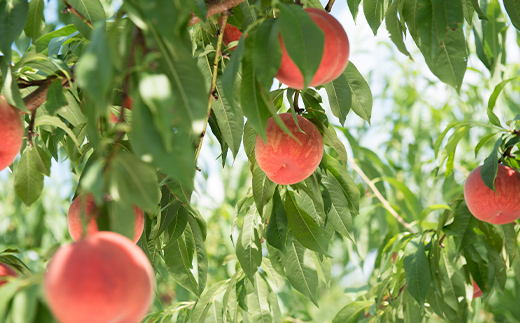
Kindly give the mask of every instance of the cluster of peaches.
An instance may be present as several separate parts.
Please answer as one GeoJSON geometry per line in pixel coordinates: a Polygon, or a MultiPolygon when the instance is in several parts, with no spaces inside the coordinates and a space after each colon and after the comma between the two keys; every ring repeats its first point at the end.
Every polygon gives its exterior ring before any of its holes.
{"type": "MultiPolygon", "coordinates": [[[[114,232],[98,232],[96,219],[98,211],[91,195],[75,198],[68,212],[69,231],[75,242],[59,249],[49,263],[44,282],[45,295],[53,313],[61,323],[100,322],[138,322],[149,310],[155,288],[155,282],[153,270],[145,254],[135,244],[139,239],[143,230],[144,216],[141,210],[134,206],[134,217],[135,233],[132,241],[114,232]],[[83,226],[87,229],[84,235],[83,226]]],[[[316,170],[322,158],[324,149],[322,137],[317,127],[307,119],[298,115],[294,118],[290,112],[279,115],[291,133],[292,137],[280,129],[271,117],[268,121],[265,141],[257,136],[255,151],[258,165],[274,183],[284,185],[290,185],[304,180],[316,170]]],[[[467,179],[464,190],[466,202],[472,214],[480,220],[495,224],[509,223],[520,217],[520,174],[517,170],[500,164],[495,184],[496,193],[485,186],[480,175],[480,167],[474,170],[467,179]]],[[[335,79],[343,72],[348,62],[349,46],[347,35],[337,20],[325,11],[312,8],[304,9],[325,35],[324,49],[321,63],[309,86],[319,86],[335,79]]],[[[24,130],[19,113],[0,95],[0,171],[11,164],[22,147],[24,130]]],[[[296,89],[304,89],[303,76],[286,51],[280,35],[282,54],[281,65],[276,77],[282,83],[296,89]]],[[[241,33],[237,27],[227,24],[223,37],[224,45],[239,40],[241,33]]],[[[0,276],[16,276],[16,272],[7,265],[0,265],[0,276]]],[[[131,102],[127,98],[123,108],[131,108],[131,102]]]]}

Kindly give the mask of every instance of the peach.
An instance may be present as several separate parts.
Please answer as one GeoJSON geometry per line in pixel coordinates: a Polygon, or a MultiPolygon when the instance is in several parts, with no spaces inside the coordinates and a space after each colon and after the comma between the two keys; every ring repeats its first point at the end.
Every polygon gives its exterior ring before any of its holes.
{"type": "Polygon", "coordinates": [[[477,167],[469,175],[464,186],[464,197],[467,205],[471,213],[479,220],[493,224],[505,224],[513,222],[520,217],[520,172],[508,166],[499,164],[495,184],[496,193],[486,186],[482,180],[480,171],[482,166],[477,167]]]}
{"type": "MultiPolygon", "coordinates": [[[[313,87],[322,85],[331,81],[339,77],[347,66],[349,54],[349,43],[347,35],[341,24],[331,15],[325,11],[314,8],[306,8],[305,10],[316,24],[324,33],[325,40],[321,62],[314,76],[309,85],[313,87]]],[[[281,34],[279,37],[282,51],[282,58],[280,67],[276,77],[281,83],[285,84],[294,89],[304,89],[304,83],[303,76],[297,66],[289,56],[283,42],[281,34]]]]}
{"type": "Polygon", "coordinates": [[[18,277],[18,276],[15,270],[10,266],[6,264],[0,263],[0,286],[1,286],[7,283],[6,275],[7,276],[14,277],[18,277]]]}
{"type": "Polygon", "coordinates": [[[138,323],[150,309],[155,289],[155,280],[152,266],[143,251],[130,240],[120,234],[105,231],[96,233],[84,239],[61,247],[52,258],[48,266],[44,279],[44,290],[47,301],[52,312],[60,323],[138,323]]]}
{"type": "Polygon", "coordinates": [[[473,299],[477,298],[482,296],[482,292],[478,285],[477,285],[475,281],[473,281],[473,299]]]}
{"type": "MultiPolygon", "coordinates": [[[[96,232],[98,232],[98,228],[96,219],[98,212],[93,196],[87,193],[85,202],[81,195],[74,199],[68,211],[67,218],[68,226],[70,234],[73,240],[78,241],[83,237],[83,225],[81,215],[83,214],[89,217],[87,225],[87,236],[91,235],[96,232]]],[[[144,212],[139,208],[133,205],[134,215],[134,235],[133,240],[135,244],[141,237],[144,227],[144,212]]]]}
{"type": "Polygon", "coordinates": [[[292,138],[277,125],[272,116],[268,121],[266,130],[267,142],[263,141],[259,134],[257,137],[255,149],[256,159],[260,168],[266,173],[267,177],[277,184],[288,185],[299,182],[307,178],[316,170],[319,165],[323,155],[323,139],[317,127],[311,122],[305,118],[297,115],[298,124],[303,132],[300,132],[295,122],[291,113],[284,113],[279,115],[292,134],[299,140],[299,142],[292,138]]]}
{"type": "MultiPolygon", "coordinates": [[[[127,96],[123,103],[122,108],[126,108],[127,109],[132,110],[132,106],[133,102],[131,98],[132,97],[127,96]]],[[[110,122],[112,123],[116,123],[119,121],[119,117],[117,116],[112,112],[110,118],[110,122]]]]}
{"type": "Polygon", "coordinates": [[[4,96],[0,95],[0,171],[11,165],[21,148],[23,143],[24,130],[22,122],[20,117],[16,110],[7,102],[4,96]]]}
{"type": "MultiPolygon", "coordinates": [[[[224,30],[223,41],[223,42],[227,47],[230,42],[237,41],[241,38],[242,33],[238,28],[226,22],[226,26],[224,30]]],[[[219,24],[221,25],[223,20],[223,15],[219,20],[219,24]]],[[[236,45],[228,49],[232,50],[236,49],[236,45]]]]}

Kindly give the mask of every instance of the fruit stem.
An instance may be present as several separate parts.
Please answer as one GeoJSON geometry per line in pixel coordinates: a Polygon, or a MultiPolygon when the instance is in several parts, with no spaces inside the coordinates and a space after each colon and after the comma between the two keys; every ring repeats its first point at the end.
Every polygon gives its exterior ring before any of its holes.
{"type": "Polygon", "coordinates": [[[300,91],[298,90],[295,91],[295,92],[293,104],[294,111],[298,114],[301,114],[304,110],[299,108],[298,103],[300,91]]]}
{"type": "Polygon", "coordinates": [[[417,233],[412,229],[412,225],[408,223],[401,217],[399,215],[391,206],[389,202],[385,199],[374,184],[366,175],[352,158],[349,158],[348,161],[352,167],[359,175],[368,185],[374,194],[380,201],[385,209],[400,223],[407,229],[413,233],[417,233]]]}
{"type": "Polygon", "coordinates": [[[34,109],[31,114],[30,121],[28,128],[27,135],[27,143],[29,147],[33,147],[33,137],[35,133],[34,130],[36,111],[38,110],[34,109]]]}
{"type": "Polygon", "coordinates": [[[62,1],[65,5],[65,10],[64,8],[63,13],[68,13],[70,12],[76,15],[77,16],[86,24],[91,28],[93,28],[92,23],[84,16],[66,0],[62,0],[62,1]]]}
{"type": "MultiPolygon", "coordinates": [[[[207,7],[207,13],[206,17],[210,17],[216,14],[225,12],[230,10],[234,7],[245,1],[246,0],[212,0],[206,3],[207,7]]],[[[188,23],[188,26],[191,26],[201,21],[199,17],[192,13],[192,15],[188,23]]]]}
{"type": "Polygon", "coordinates": [[[212,80],[209,94],[208,99],[208,105],[206,117],[204,121],[203,127],[198,144],[195,155],[195,167],[201,149],[204,137],[206,132],[208,121],[210,117],[211,113],[213,99],[219,99],[216,95],[216,85],[218,69],[224,33],[224,32],[229,14],[229,11],[225,11],[223,14],[221,24],[217,41],[217,46],[213,65],[212,80]]]}
{"type": "Polygon", "coordinates": [[[329,12],[330,12],[335,1],[336,0],[329,0],[325,8],[326,11],[329,12]]]}

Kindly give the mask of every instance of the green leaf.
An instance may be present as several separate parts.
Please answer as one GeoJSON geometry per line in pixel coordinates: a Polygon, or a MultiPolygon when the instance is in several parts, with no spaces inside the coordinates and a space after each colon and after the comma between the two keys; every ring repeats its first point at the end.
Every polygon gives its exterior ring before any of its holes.
{"type": "Polygon", "coordinates": [[[459,253],[465,248],[471,244],[475,241],[477,237],[474,231],[474,229],[478,224],[479,221],[473,216],[467,207],[463,202],[457,208],[454,213],[454,219],[453,223],[445,227],[444,227],[443,231],[447,234],[454,237],[456,245],[456,252],[459,253]]]}
{"type": "Polygon", "coordinates": [[[180,285],[196,295],[199,296],[198,289],[198,285],[191,271],[191,266],[192,260],[188,253],[184,235],[175,240],[171,240],[164,249],[164,256],[165,264],[171,276],[180,285]]]}
{"type": "Polygon", "coordinates": [[[275,190],[273,197],[273,205],[271,213],[266,231],[266,238],[268,243],[279,250],[285,252],[286,245],[288,237],[288,224],[287,215],[285,211],[284,206],[277,188],[275,190]]]}
{"type": "Polygon", "coordinates": [[[269,109],[266,102],[264,101],[264,97],[261,93],[263,89],[256,79],[255,71],[251,62],[247,57],[244,57],[242,69],[243,73],[242,77],[243,77],[241,86],[240,97],[241,106],[243,110],[244,114],[248,121],[262,138],[266,140],[265,130],[267,126],[267,121],[269,117],[269,109]]]}
{"type": "Polygon", "coordinates": [[[63,92],[63,88],[61,80],[57,79],[52,82],[48,89],[47,94],[47,101],[45,107],[50,114],[53,115],[60,109],[68,105],[68,101],[63,92]]]}
{"type": "Polygon", "coordinates": [[[109,191],[114,200],[120,200],[131,203],[138,206],[148,212],[153,213],[157,211],[157,206],[160,200],[160,192],[158,186],[156,174],[156,170],[135,156],[121,149],[114,161],[110,173],[110,182],[109,191]]]}
{"type": "MultiPolygon", "coordinates": [[[[430,269],[430,265],[427,257],[426,256],[422,242],[418,242],[417,245],[416,250],[404,258],[404,267],[407,289],[412,296],[422,308],[430,287],[431,276],[430,269]]],[[[412,240],[408,245],[414,243],[412,240]]]]}
{"type": "Polygon", "coordinates": [[[329,173],[322,178],[322,182],[330,194],[331,200],[331,207],[328,216],[328,221],[330,221],[333,227],[337,232],[354,241],[354,226],[352,216],[348,207],[348,202],[345,198],[344,192],[341,184],[336,177],[329,173]]]}
{"type": "Polygon", "coordinates": [[[256,206],[258,211],[260,215],[262,215],[264,206],[269,202],[275,191],[277,185],[269,179],[263,170],[256,164],[253,171],[252,188],[256,206]]]}
{"type": "Polygon", "coordinates": [[[312,20],[308,14],[298,5],[279,5],[280,15],[279,14],[281,36],[285,47],[289,56],[301,72],[303,76],[305,89],[309,85],[320,64],[323,53],[324,40],[324,33],[312,20]]]}
{"type": "Polygon", "coordinates": [[[51,40],[62,37],[67,37],[77,32],[77,28],[73,25],[68,25],[59,29],[45,34],[36,40],[36,53],[40,53],[46,50],[48,47],[51,40]]]}
{"type": "Polygon", "coordinates": [[[80,147],[80,144],[76,136],[59,117],[42,115],[36,118],[34,126],[37,127],[48,125],[59,128],[65,131],[73,141],[75,143],[77,147],[80,147]]]}
{"type": "Polygon", "coordinates": [[[215,302],[218,295],[223,289],[223,287],[228,281],[222,281],[213,285],[204,291],[195,305],[191,313],[191,323],[205,323],[207,315],[213,303],[215,302]]]}
{"type": "Polygon", "coordinates": [[[236,247],[236,252],[237,258],[246,276],[254,283],[254,277],[262,261],[262,249],[259,235],[256,229],[254,220],[255,216],[255,213],[250,210],[244,218],[243,226],[238,239],[236,247]]]}
{"type": "Polygon", "coordinates": [[[285,209],[287,214],[288,226],[296,239],[305,247],[323,254],[327,254],[328,243],[328,239],[323,228],[322,228],[315,222],[311,216],[297,206],[293,192],[288,191],[285,195],[285,209]]]}
{"type": "MultiPolygon", "coordinates": [[[[109,201],[107,207],[109,214],[109,219],[110,223],[109,226],[110,230],[118,233],[132,240],[134,236],[134,211],[131,203],[126,203],[126,201],[121,202],[119,201],[109,201]]],[[[103,221],[102,216],[97,219],[103,221]]],[[[101,229],[101,225],[97,227],[101,229]]]]}
{"type": "Polygon", "coordinates": [[[347,0],[347,3],[351,13],[354,20],[355,22],[359,11],[359,5],[361,2],[361,0],[347,0]]]}
{"type": "Polygon", "coordinates": [[[169,236],[169,240],[176,240],[181,235],[185,228],[187,221],[187,210],[184,209],[184,212],[179,212],[182,204],[169,192],[168,188],[165,184],[161,189],[161,204],[162,208],[157,216],[157,222],[150,232],[150,239],[155,240],[168,228],[171,233],[169,236]]]}
{"type": "Polygon", "coordinates": [[[478,153],[484,144],[488,142],[491,139],[498,134],[500,133],[496,132],[489,135],[484,136],[477,144],[475,148],[475,158],[477,157],[478,153]]]}
{"type": "Polygon", "coordinates": [[[23,30],[27,18],[29,7],[27,0],[8,0],[0,2],[0,51],[10,59],[11,45],[23,30]]]}
{"type": "MultiPolygon", "coordinates": [[[[81,88],[89,94],[88,99],[96,103],[98,109],[104,109],[106,104],[107,96],[112,84],[113,68],[109,46],[105,33],[105,28],[104,24],[97,24],[94,29],[91,41],[80,58],[75,69],[75,74],[77,81],[81,88]]],[[[89,121],[93,123],[97,123],[94,119],[89,121]]],[[[97,118],[97,114],[91,114],[97,118]]]]}
{"type": "Polygon", "coordinates": [[[435,204],[429,206],[422,211],[419,219],[419,223],[423,223],[422,222],[431,212],[442,209],[448,210],[452,210],[451,209],[448,205],[442,204],[435,204]]]}
{"type": "Polygon", "coordinates": [[[224,95],[228,100],[231,105],[235,110],[239,109],[235,97],[234,87],[237,80],[237,76],[241,81],[241,75],[239,71],[242,59],[244,52],[245,44],[245,40],[241,39],[238,44],[234,51],[232,56],[224,71],[221,79],[222,87],[222,91],[224,95]]]}
{"type": "Polygon", "coordinates": [[[204,242],[206,235],[206,231],[205,224],[199,221],[203,219],[198,219],[192,216],[188,216],[188,224],[186,227],[185,232],[188,231],[192,234],[188,235],[194,240],[189,244],[194,244],[197,258],[197,266],[198,288],[198,296],[204,291],[207,279],[208,269],[208,261],[207,254],[204,242]]]}
{"type": "Polygon", "coordinates": [[[488,104],[487,111],[488,117],[490,121],[492,124],[497,126],[503,128],[500,123],[500,121],[493,111],[494,108],[499,95],[507,83],[508,83],[513,80],[517,80],[519,78],[511,78],[503,81],[496,85],[494,90],[489,99],[488,104]]]}
{"type": "Polygon", "coordinates": [[[345,197],[349,203],[350,210],[357,214],[359,210],[360,193],[355,183],[351,177],[346,170],[344,166],[340,164],[337,160],[330,156],[326,154],[327,162],[327,169],[332,177],[340,184],[342,190],[345,197]]]}
{"type": "Polygon", "coordinates": [[[373,304],[373,302],[365,301],[356,301],[351,303],[350,303],[343,307],[336,315],[332,322],[333,323],[354,323],[358,322],[359,316],[368,308],[373,304]]]}
{"type": "Polygon", "coordinates": [[[45,18],[43,13],[44,7],[44,0],[30,0],[29,4],[27,20],[24,29],[26,35],[34,40],[38,38],[42,33],[45,27],[45,18]]]}
{"type": "Polygon", "coordinates": [[[377,33],[377,31],[386,14],[388,8],[391,1],[385,0],[363,0],[363,11],[367,20],[367,21],[371,28],[375,36],[377,33]]]}
{"type": "Polygon", "coordinates": [[[247,296],[248,312],[251,314],[253,322],[273,322],[271,311],[268,300],[269,293],[269,289],[267,284],[263,278],[258,274],[254,278],[253,284],[248,291],[249,292],[247,296]]]}
{"type": "Polygon", "coordinates": [[[316,294],[318,285],[318,277],[312,253],[294,240],[291,245],[288,246],[287,253],[287,259],[286,266],[287,278],[292,286],[298,291],[304,295],[314,303],[318,308],[318,303],[316,298],[316,294]]]}
{"type": "Polygon", "coordinates": [[[499,156],[498,151],[503,141],[501,136],[496,142],[493,150],[489,156],[485,161],[481,169],[480,174],[483,180],[485,185],[491,189],[496,193],[495,186],[495,180],[497,175],[498,169],[498,164],[499,156]]]}
{"type": "Polygon", "coordinates": [[[404,42],[404,38],[406,30],[404,30],[401,22],[398,17],[398,9],[399,1],[393,1],[389,7],[386,13],[386,19],[385,24],[388,31],[390,35],[390,38],[396,46],[400,52],[410,57],[412,57],[408,51],[404,42]]]}
{"type": "Polygon", "coordinates": [[[18,197],[28,206],[37,200],[41,194],[43,187],[43,175],[50,176],[51,157],[40,147],[28,147],[22,154],[20,159],[16,165],[14,189],[18,197]]]}
{"type": "Polygon", "coordinates": [[[520,1],[516,0],[504,0],[504,6],[507,12],[512,23],[516,29],[520,30],[520,1]]]}
{"type": "MultiPolygon", "coordinates": [[[[99,28],[104,29],[105,25],[106,15],[103,6],[99,0],[68,0],[69,3],[80,13],[93,25],[97,22],[101,25],[99,28]]],[[[89,39],[92,29],[81,19],[77,16],[71,13],[71,18],[73,23],[77,29],[85,38],[89,39]]],[[[103,59],[107,59],[109,57],[102,57],[103,59]]]]}
{"type": "Polygon", "coordinates": [[[336,79],[330,83],[325,85],[326,90],[328,95],[333,97],[331,107],[334,115],[340,119],[340,122],[343,122],[349,110],[351,109],[359,116],[370,124],[371,115],[373,102],[372,95],[369,85],[351,61],[349,63],[344,72],[336,79]],[[336,99],[341,111],[337,111],[336,99]]]}
{"type": "MultiPolygon", "coordinates": [[[[252,61],[256,74],[258,80],[264,88],[270,88],[273,82],[273,79],[277,73],[280,65],[282,52],[281,51],[279,39],[279,20],[273,19],[267,19],[260,25],[254,35],[254,45],[252,57],[252,61]]],[[[249,34],[248,37],[252,37],[249,34]]]]}

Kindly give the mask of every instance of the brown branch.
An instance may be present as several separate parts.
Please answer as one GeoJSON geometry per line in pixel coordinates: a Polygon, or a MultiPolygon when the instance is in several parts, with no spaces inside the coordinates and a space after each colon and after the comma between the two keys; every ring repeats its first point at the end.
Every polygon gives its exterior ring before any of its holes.
{"type": "Polygon", "coordinates": [[[66,7],[65,8],[63,11],[63,13],[67,13],[71,12],[72,13],[78,17],[86,24],[91,28],[93,28],[93,26],[90,20],[89,20],[84,16],[74,7],[66,0],[62,0],[66,7]]]}
{"type": "MultiPolygon", "coordinates": [[[[225,12],[232,9],[232,8],[245,1],[246,0],[212,0],[206,3],[207,7],[207,13],[206,17],[210,17],[216,14],[225,12]]],[[[188,26],[191,26],[201,21],[199,17],[192,13],[192,15],[188,23],[188,26]]]]}
{"type": "Polygon", "coordinates": [[[330,12],[335,1],[336,0],[329,0],[325,8],[326,11],[329,12],[330,12]]]}
{"type": "Polygon", "coordinates": [[[305,110],[299,108],[298,102],[300,91],[298,90],[296,90],[295,93],[293,104],[294,111],[297,113],[301,113],[305,110]]]}
{"type": "Polygon", "coordinates": [[[367,184],[371,189],[376,197],[380,200],[384,208],[400,223],[407,229],[411,232],[416,233],[413,229],[411,224],[407,223],[391,206],[389,202],[384,198],[372,181],[368,178],[357,164],[352,158],[349,158],[349,162],[353,168],[359,175],[367,184]]]}
{"type": "Polygon", "coordinates": [[[229,12],[225,11],[223,14],[223,19],[222,19],[218,38],[217,45],[214,62],[213,64],[212,81],[208,98],[208,103],[207,114],[204,123],[195,155],[195,167],[198,169],[196,165],[206,131],[209,118],[210,118],[212,106],[213,99],[219,99],[215,96],[216,94],[216,85],[218,69],[218,65],[220,58],[220,54],[223,40],[224,32],[228,17],[229,12]]]}
{"type": "Polygon", "coordinates": [[[27,140],[28,146],[31,147],[33,146],[33,136],[36,134],[34,130],[35,121],[36,113],[37,109],[33,110],[31,114],[29,126],[28,125],[27,140]]]}

